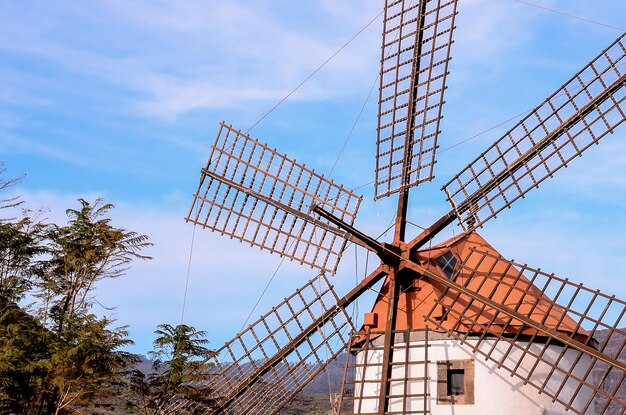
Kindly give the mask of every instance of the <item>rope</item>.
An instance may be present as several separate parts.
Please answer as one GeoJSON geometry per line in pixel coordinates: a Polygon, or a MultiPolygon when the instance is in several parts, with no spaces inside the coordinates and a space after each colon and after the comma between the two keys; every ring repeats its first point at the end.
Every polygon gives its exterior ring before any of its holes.
{"type": "MultiPolygon", "coordinates": [[[[254,312],[265,294],[269,288],[272,282],[275,278],[285,259],[285,256],[282,256],[280,261],[278,265],[272,275],[261,294],[244,322],[239,332],[242,332],[248,323],[254,312]]],[[[292,246],[295,241],[295,238],[292,242],[292,246]]]]}
{"type": "Polygon", "coordinates": [[[339,160],[343,153],[348,143],[352,136],[357,124],[358,124],[366,106],[377,83],[380,76],[378,73],[367,95],[365,100],[362,105],[352,126],[344,141],[343,146],[342,146],[328,175],[330,178],[337,165],[339,160]]]}
{"type": "Polygon", "coordinates": [[[247,134],[260,123],[292,95],[306,83],[324,67],[344,49],[365,30],[383,14],[384,10],[383,10],[371,20],[361,29],[346,42],[336,51],[320,65],[308,76],[299,84],[294,88],[283,98],[270,109],[246,131],[247,134]]]}
{"type": "MultiPolygon", "coordinates": [[[[351,43],[364,31],[382,15],[384,11],[382,11],[373,18],[362,28],[347,41],[343,45],[321,64],[310,74],[284,97],[265,113],[251,126],[246,130],[245,134],[247,134],[252,130],[292,95],[314,76],[351,43]]],[[[329,175],[333,172],[359,120],[370,97],[376,82],[375,81],[349,133],[346,138],[337,158],[329,175]]],[[[281,260],[248,316],[242,326],[241,331],[245,328],[254,312],[277,274],[284,261],[285,257],[282,257],[281,260]]]]}
{"type": "Polygon", "coordinates": [[[187,271],[182,307],[180,323],[182,325],[184,321],[184,317],[186,305],[190,276],[190,272],[192,260],[194,244],[195,240],[196,225],[194,222],[193,228],[189,254],[187,271]]]}
{"type": "Polygon", "coordinates": [[[439,151],[439,155],[440,154],[465,143],[475,139],[499,127],[524,116],[532,111],[537,107],[533,107],[533,108],[522,112],[485,130],[482,131],[467,138],[461,140],[439,151]]]}
{"type": "MultiPolygon", "coordinates": [[[[526,110],[512,117],[501,122],[473,135],[459,141],[443,149],[438,151],[438,155],[465,143],[475,139],[499,127],[524,116],[535,110],[538,107],[534,107],[526,110]]],[[[376,181],[372,180],[354,188],[353,187],[353,191],[361,189],[374,183],[376,181]]],[[[555,96],[555,99],[566,95],[566,93],[564,92],[560,94],[555,96]]],[[[626,64],[626,62],[617,65],[618,69],[626,64]]],[[[579,88],[571,91],[577,91],[583,88],[579,88]]]]}
{"type": "Polygon", "coordinates": [[[626,33],[626,29],[608,24],[590,19],[568,13],[536,4],[523,0],[513,0],[519,3],[529,6],[534,7],[541,10],[556,14],[583,21],[589,23],[621,31],[626,33]]]}

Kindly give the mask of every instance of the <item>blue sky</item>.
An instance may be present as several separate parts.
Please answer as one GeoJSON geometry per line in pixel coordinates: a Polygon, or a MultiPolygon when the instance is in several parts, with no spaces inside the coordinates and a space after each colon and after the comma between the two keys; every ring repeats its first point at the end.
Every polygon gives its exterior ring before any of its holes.
{"type": "MultiPolygon", "coordinates": [[[[146,1],[42,2],[28,0],[0,3],[0,157],[11,175],[27,174],[17,190],[31,208],[48,207],[50,220],[62,220],[65,207],[76,206],[75,198],[103,196],[118,207],[113,215],[118,225],[150,235],[156,246],[149,251],[154,261],[136,264],[125,278],[100,285],[98,294],[120,323],[129,325],[138,352],[148,350],[157,323],[179,323],[193,228],[184,222],[198,178],[221,119],[245,130],[380,12],[383,1],[364,0],[291,2],[287,1],[146,1]]],[[[425,227],[448,210],[441,186],[509,127],[509,122],[459,146],[447,148],[534,107],[618,36],[621,31],[552,13],[512,0],[461,0],[442,125],[436,179],[411,192],[410,220],[425,227]]],[[[626,193],[626,129],[624,126],[536,191],[484,227],[481,232],[503,255],[626,298],[626,287],[623,283],[626,193]]],[[[381,22],[379,18],[323,69],[253,130],[251,134],[323,173],[329,172],[378,73],[381,22]]],[[[195,237],[185,321],[208,331],[215,348],[239,330],[281,259],[199,229],[195,237]]],[[[377,96],[374,92],[332,176],[335,180],[365,195],[357,225],[373,235],[382,232],[394,214],[395,198],[372,201],[377,96]]],[[[626,27],[626,3],[620,0],[533,0],[536,4],[618,27],[626,27]]],[[[262,312],[316,274],[313,270],[288,263],[282,265],[255,314],[262,312]]],[[[364,254],[347,255],[333,281],[341,293],[364,274],[364,254]]]]}

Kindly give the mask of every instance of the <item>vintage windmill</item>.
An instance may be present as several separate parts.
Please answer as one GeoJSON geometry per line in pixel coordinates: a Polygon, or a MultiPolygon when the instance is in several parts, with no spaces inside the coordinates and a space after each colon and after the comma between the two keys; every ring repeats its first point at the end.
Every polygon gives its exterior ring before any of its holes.
{"type": "Polygon", "coordinates": [[[352,227],[362,198],[227,124],[222,123],[187,221],[321,270],[318,275],[222,347],[213,362],[217,409],[187,408],[196,412],[227,414],[275,414],[347,346],[356,357],[355,377],[343,385],[354,393],[345,413],[373,414],[514,413],[625,413],[626,399],[622,391],[625,375],[626,302],[571,282],[504,259],[474,231],[613,130],[626,119],[626,40],[621,36],[443,187],[453,209],[411,241],[405,241],[408,195],[411,187],[432,179],[450,51],[457,10],[457,0],[386,0],[381,63],[375,198],[398,195],[394,239],[383,243],[352,227]],[[379,255],[379,267],[343,297],[337,297],[324,273],[334,273],[347,242],[355,243],[379,255]],[[379,281],[385,280],[371,313],[366,314],[364,327],[357,331],[345,309],[379,281]],[[436,246],[429,246],[434,237],[457,219],[466,233],[436,246]]]}

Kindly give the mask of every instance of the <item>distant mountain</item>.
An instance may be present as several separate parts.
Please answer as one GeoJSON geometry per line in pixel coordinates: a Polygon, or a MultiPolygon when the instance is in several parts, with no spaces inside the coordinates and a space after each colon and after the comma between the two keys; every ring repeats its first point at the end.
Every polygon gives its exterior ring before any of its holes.
{"type": "MultiPolygon", "coordinates": [[[[344,370],[346,362],[347,354],[343,353],[329,363],[327,367],[321,372],[308,384],[303,389],[281,412],[281,415],[322,415],[331,414],[331,399],[336,399],[341,392],[341,388],[344,374],[344,370]]],[[[349,378],[354,376],[354,369],[350,369],[348,374],[349,378]]],[[[355,359],[353,355],[349,355],[351,367],[355,359]]]]}
{"type": "Polygon", "coordinates": [[[152,373],[152,367],[153,361],[147,358],[146,356],[142,355],[134,355],[141,360],[140,361],[137,365],[136,365],[129,369],[134,370],[138,370],[144,374],[146,375],[152,373]]]}
{"type": "MultiPolygon", "coordinates": [[[[322,393],[330,394],[331,393],[335,394],[340,393],[346,361],[347,354],[343,353],[329,363],[327,367],[314,378],[308,385],[303,388],[303,393],[306,395],[310,395],[322,393]]],[[[354,377],[354,369],[351,368],[348,374],[349,378],[354,377]]],[[[352,367],[354,365],[354,356],[350,354],[350,361],[352,367]]]]}
{"type": "MultiPolygon", "coordinates": [[[[623,383],[623,374],[621,370],[610,370],[604,379],[599,378],[605,375],[608,367],[608,364],[597,362],[594,367],[593,372],[596,383],[602,382],[602,389],[610,393],[612,393],[619,384],[620,386],[615,395],[626,401],[626,384],[623,383]]],[[[617,332],[613,334],[604,347],[603,353],[614,358],[621,361],[626,361],[626,350],[623,346],[625,340],[625,336],[617,332]]],[[[595,333],[594,338],[602,345],[606,342],[609,330],[601,330],[595,333]]],[[[606,410],[605,414],[610,415],[621,414],[621,405],[611,404],[606,410]]],[[[595,401],[595,406],[598,411],[604,408],[606,404],[606,398],[598,397],[595,401]]],[[[626,329],[620,329],[623,333],[626,329]]]]}

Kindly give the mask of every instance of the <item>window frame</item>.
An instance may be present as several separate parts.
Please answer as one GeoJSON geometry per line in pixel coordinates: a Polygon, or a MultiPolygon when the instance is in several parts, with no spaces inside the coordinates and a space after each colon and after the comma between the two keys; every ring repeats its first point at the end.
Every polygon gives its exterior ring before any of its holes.
{"type": "Polygon", "coordinates": [[[455,360],[437,361],[437,405],[471,405],[475,404],[475,372],[473,359],[466,359],[464,360],[455,360]],[[450,394],[451,389],[449,383],[451,373],[459,373],[462,369],[463,373],[463,393],[459,394],[450,394]]]}
{"type": "Polygon", "coordinates": [[[435,258],[435,262],[441,270],[448,278],[448,279],[452,280],[459,261],[455,254],[450,250],[435,258]]]}

